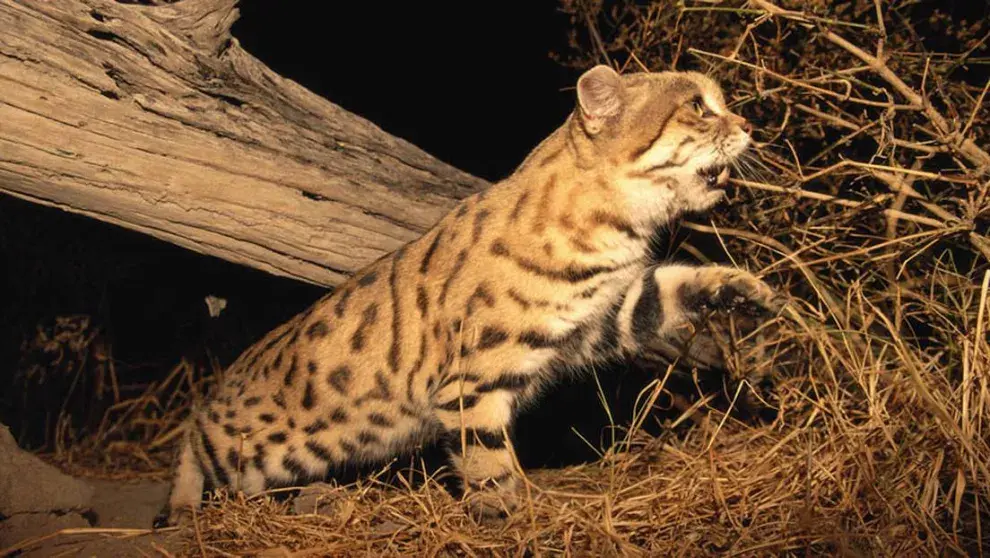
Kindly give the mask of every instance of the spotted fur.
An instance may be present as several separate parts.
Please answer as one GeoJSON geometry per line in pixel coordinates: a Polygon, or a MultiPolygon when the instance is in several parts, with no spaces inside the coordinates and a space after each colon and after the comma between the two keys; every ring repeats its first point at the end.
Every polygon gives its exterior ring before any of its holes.
{"type": "Polygon", "coordinates": [[[727,291],[760,308],[774,309],[772,290],[749,273],[731,268],[656,264],[648,260],[648,242],[655,227],[671,222],[682,212],[708,209],[722,198],[727,167],[750,143],[746,121],[728,111],[718,85],[696,72],[620,75],[601,65],[585,73],[577,83],[577,108],[564,124],[538,146],[509,178],[465,200],[421,238],[367,267],[309,309],[264,337],[230,366],[217,392],[190,418],[178,454],[169,506],[173,516],[200,503],[204,487],[228,486],[251,494],[272,486],[307,483],[349,463],[386,458],[426,440],[445,440],[472,510],[485,515],[513,509],[520,480],[506,441],[518,406],[533,399],[548,382],[573,367],[635,355],[652,345],[677,345],[707,311],[727,306],[727,291]]]}

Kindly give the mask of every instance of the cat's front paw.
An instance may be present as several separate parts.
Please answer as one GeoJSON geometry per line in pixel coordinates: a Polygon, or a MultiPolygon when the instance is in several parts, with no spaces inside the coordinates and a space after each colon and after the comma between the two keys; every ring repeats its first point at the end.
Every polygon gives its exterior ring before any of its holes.
{"type": "Polygon", "coordinates": [[[784,306],[784,299],[773,289],[763,281],[747,271],[725,267],[713,267],[702,270],[702,288],[696,300],[698,310],[704,313],[715,313],[743,315],[749,317],[766,317],[778,315],[784,306]]]}
{"type": "Polygon", "coordinates": [[[485,524],[496,523],[507,518],[519,507],[519,481],[514,476],[497,483],[491,479],[484,483],[470,483],[470,488],[464,493],[464,502],[468,513],[478,524],[485,524]]]}

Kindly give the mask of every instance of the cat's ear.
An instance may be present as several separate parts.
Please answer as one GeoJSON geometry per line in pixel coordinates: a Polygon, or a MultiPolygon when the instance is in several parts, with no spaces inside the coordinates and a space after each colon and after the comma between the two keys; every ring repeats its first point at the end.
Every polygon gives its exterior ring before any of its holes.
{"type": "Polygon", "coordinates": [[[619,114],[622,108],[622,79],[610,66],[598,65],[584,73],[579,79],[577,85],[577,96],[583,125],[589,134],[594,135],[600,132],[609,119],[619,114]]]}

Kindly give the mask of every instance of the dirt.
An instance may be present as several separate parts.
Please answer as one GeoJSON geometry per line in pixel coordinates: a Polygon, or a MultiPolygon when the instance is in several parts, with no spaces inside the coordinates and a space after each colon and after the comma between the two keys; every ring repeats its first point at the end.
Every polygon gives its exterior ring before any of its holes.
{"type": "Polygon", "coordinates": [[[155,532],[150,529],[153,520],[167,497],[168,485],[163,482],[129,482],[72,478],[17,447],[7,428],[0,424],[0,556],[95,556],[99,557],[164,556],[175,554],[179,544],[177,531],[155,532]]]}

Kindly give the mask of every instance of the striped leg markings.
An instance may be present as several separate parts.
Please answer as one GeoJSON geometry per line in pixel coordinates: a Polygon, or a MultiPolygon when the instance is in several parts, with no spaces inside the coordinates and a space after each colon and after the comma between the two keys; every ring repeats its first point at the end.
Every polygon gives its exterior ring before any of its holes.
{"type": "Polygon", "coordinates": [[[514,507],[517,482],[512,454],[507,446],[504,434],[510,427],[516,394],[511,390],[491,390],[482,394],[470,393],[470,386],[464,382],[453,382],[445,389],[438,390],[436,414],[443,427],[450,459],[462,479],[469,505],[473,511],[485,516],[497,515],[514,507]],[[443,399],[452,396],[450,400],[443,399]]]}
{"type": "Polygon", "coordinates": [[[631,323],[632,337],[636,345],[633,349],[638,350],[658,335],[663,319],[663,315],[660,297],[660,289],[652,271],[643,275],[639,296],[632,308],[631,323]]]}
{"type": "Polygon", "coordinates": [[[451,451],[464,456],[471,447],[479,447],[494,450],[505,448],[506,442],[503,432],[479,428],[475,428],[465,427],[464,429],[447,432],[448,442],[451,446],[451,451]]]}
{"type": "Polygon", "coordinates": [[[696,331],[691,325],[696,325],[705,313],[723,304],[723,299],[731,300],[725,304],[748,304],[762,308],[769,312],[774,303],[772,290],[756,277],[738,269],[716,266],[697,267],[682,265],[663,265],[646,269],[640,280],[632,283],[625,293],[614,323],[606,321],[603,339],[617,337],[622,350],[628,353],[637,353],[648,347],[652,350],[659,345],[684,347],[684,343],[690,343],[696,331]]]}
{"type": "Polygon", "coordinates": [[[228,475],[219,460],[216,449],[209,436],[205,430],[201,420],[196,422],[196,433],[198,437],[199,446],[203,449],[203,453],[207,459],[207,466],[206,471],[210,474],[211,480],[214,487],[227,486],[230,480],[228,475]]]}

